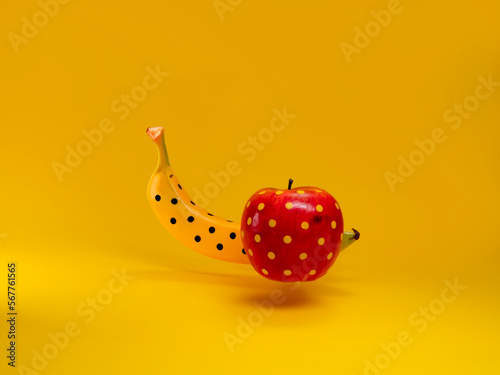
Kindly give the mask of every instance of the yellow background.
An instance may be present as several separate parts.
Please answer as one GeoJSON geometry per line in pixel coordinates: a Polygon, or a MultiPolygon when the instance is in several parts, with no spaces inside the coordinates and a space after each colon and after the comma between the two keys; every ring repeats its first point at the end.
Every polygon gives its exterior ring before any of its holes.
{"type": "MultiPolygon", "coordinates": [[[[349,5],[333,5],[334,1],[243,1],[219,17],[211,1],[70,1],[15,53],[7,33],[21,34],[22,16],[30,19],[41,9],[37,1],[5,2],[1,14],[1,151],[0,285],[7,285],[7,261],[18,262],[18,364],[32,368],[33,350],[40,352],[51,342],[47,334],[62,332],[68,322],[75,322],[81,331],[39,374],[186,374],[295,373],[364,374],[367,359],[372,362],[383,352],[380,344],[392,342],[405,330],[413,340],[380,374],[498,373],[499,288],[500,87],[455,131],[442,117],[445,111],[474,93],[480,76],[500,82],[500,5],[494,1],[401,1],[402,10],[348,64],[339,46],[343,42],[354,44],[355,27],[363,28],[373,17],[369,12],[387,9],[387,1],[364,1],[349,5]],[[210,260],[180,245],[162,228],[147,204],[145,189],[156,164],[156,149],[145,133],[146,126],[165,126],[171,164],[188,191],[202,190],[230,160],[236,160],[243,170],[207,205],[211,211],[238,221],[245,200],[260,187],[284,187],[291,176],[296,186],[314,185],[330,191],[342,205],[346,226],[361,230],[361,241],[340,256],[325,278],[290,291],[290,285],[267,281],[249,267],[210,260]],[[435,128],[442,128],[448,138],[392,193],[383,173],[397,171],[400,155],[407,158],[416,147],[414,141],[430,137],[435,128]],[[104,117],[113,120],[114,130],[59,182],[51,163],[65,163],[67,145],[74,148],[85,138],[81,131],[95,129],[104,117]],[[121,121],[111,109],[112,103],[141,83],[149,65],[171,74],[121,121]],[[237,148],[268,125],[274,110],[284,108],[297,116],[249,163],[237,148]],[[239,320],[259,315],[254,303],[268,299],[276,288],[287,297],[231,353],[223,338],[225,332],[236,334],[239,320]],[[135,277],[89,324],[76,308],[103,291],[117,269],[135,277]],[[439,299],[447,279],[468,286],[422,333],[410,321],[411,315],[439,299]]],[[[7,347],[6,293],[2,292],[0,333],[3,353],[7,347]]],[[[23,373],[8,367],[2,354],[1,374],[23,373]]]]}

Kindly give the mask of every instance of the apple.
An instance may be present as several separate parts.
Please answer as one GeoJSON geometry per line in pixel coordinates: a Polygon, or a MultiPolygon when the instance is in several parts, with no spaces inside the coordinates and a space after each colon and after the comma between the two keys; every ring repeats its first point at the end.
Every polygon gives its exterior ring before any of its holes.
{"type": "Polygon", "coordinates": [[[264,188],[259,190],[247,201],[241,220],[241,235],[245,251],[252,265],[258,273],[269,279],[284,282],[313,281],[323,276],[334,263],[340,251],[343,238],[344,225],[342,213],[339,205],[333,196],[323,189],[308,186],[291,189],[292,182],[291,178],[287,189],[264,188]]]}

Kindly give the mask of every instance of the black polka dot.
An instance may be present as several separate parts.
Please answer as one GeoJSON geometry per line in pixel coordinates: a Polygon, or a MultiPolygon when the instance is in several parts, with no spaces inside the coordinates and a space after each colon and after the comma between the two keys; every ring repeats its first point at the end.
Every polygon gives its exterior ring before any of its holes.
{"type": "Polygon", "coordinates": [[[196,204],[192,201],[189,202],[193,205],[194,205],[196,204]]]}
{"type": "Polygon", "coordinates": [[[245,249],[242,249],[242,253],[246,255],[245,249]]]}
{"type": "Polygon", "coordinates": [[[226,221],[228,222],[232,222],[234,221],[228,220],[226,221]]]}
{"type": "Polygon", "coordinates": [[[169,174],[171,175],[168,177],[172,178],[173,176],[173,174],[169,174]]]}
{"type": "Polygon", "coordinates": [[[210,213],[206,213],[210,216],[214,216],[214,215],[210,213]]]}
{"type": "Polygon", "coordinates": [[[156,201],[160,201],[161,200],[161,196],[160,195],[156,195],[155,198],[156,201]]]}
{"type": "Polygon", "coordinates": [[[200,242],[201,241],[201,237],[199,236],[195,236],[194,240],[197,242],[200,242]]]}
{"type": "Polygon", "coordinates": [[[175,218],[171,218],[170,220],[171,224],[176,224],[176,219],[175,218]]]}
{"type": "Polygon", "coordinates": [[[194,217],[193,216],[189,216],[187,219],[188,222],[193,222],[194,221],[194,217]]]}
{"type": "Polygon", "coordinates": [[[179,189],[182,189],[182,187],[179,183],[178,185],[179,189]]]}
{"type": "Polygon", "coordinates": [[[217,243],[217,248],[218,250],[222,250],[223,249],[223,245],[219,243],[218,245],[217,243]]]}
{"type": "Polygon", "coordinates": [[[236,237],[236,235],[233,231],[231,234],[230,232],[230,237],[231,239],[235,239],[236,237]]]}
{"type": "Polygon", "coordinates": [[[178,202],[179,201],[175,198],[174,197],[171,201],[172,204],[176,205],[178,202]]]}
{"type": "Polygon", "coordinates": [[[214,233],[215,232],[215,228],[214,227],[210,227],[209,230],[210,233],[214,233]]]}

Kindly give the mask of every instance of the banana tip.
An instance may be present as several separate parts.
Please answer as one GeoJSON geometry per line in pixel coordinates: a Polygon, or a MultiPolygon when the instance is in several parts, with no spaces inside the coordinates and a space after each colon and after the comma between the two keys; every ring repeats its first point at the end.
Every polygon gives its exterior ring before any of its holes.
{"type": "Polygon", "coordinates": [[[147,133],[153,141],[155,141],[162,135],[164,130],[163,127],[148,127],[146,131],[147,133]]]}
{"type": "Polygon", "coordinates": [[[352,229],[354,233],[354,235],[352,239],[357,240],[359,240],[360,236],[360,232],[353,228],[352,229]]]}

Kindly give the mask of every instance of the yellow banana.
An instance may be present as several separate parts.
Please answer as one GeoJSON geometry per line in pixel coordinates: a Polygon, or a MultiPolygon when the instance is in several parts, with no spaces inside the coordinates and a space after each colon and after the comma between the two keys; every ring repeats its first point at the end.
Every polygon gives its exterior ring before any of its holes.
{"type": "Polygon", "coordinates": [[[195,204],[183,188],[170,165],[164,138],[164,129],[161,127],[147,128],[147,133],[155,143],[158,151],[158,164],[149,181],[147,192],[149,202],[157,217],[165,228],[178,240],[188,247],[202,254],[217,259],[237,263],[250,264],[249,260],[243,248],[240,232],[240,223],[231,221],[214,215],[195,204]]]}

